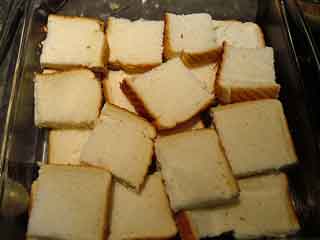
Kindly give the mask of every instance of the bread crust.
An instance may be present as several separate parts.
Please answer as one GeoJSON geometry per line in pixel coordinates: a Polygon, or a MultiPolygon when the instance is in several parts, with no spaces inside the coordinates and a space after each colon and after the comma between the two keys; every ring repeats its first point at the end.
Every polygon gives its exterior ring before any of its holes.
{"type": "Polygon", "coordinates": [[[204,52],[194,53],[189,53],[185,51],[182,51],[181,56],[182,61],[189,67],[193,67],[200,66],[205,64],[209,64],[215,62],[217,62],[220,58],[222,51],[222,47],[217,47],[204,52]]]}
{"type": "Polygon", "coordinates": [[[179,55],[179,53],[174,52],[171,46],[169,37],[170,33],[169,28],[169,17],[167,13],[165,13],[164,18],[164,29],[163,44],[164,48],[163,49],[163,54],[165,59],[167,60],[171,58],[175,57],[179,55]]]}
{"type": "Polygon", "coordinates": [[[199,238],[198,230],[196,228],[192,223],[187,214],[185,211],[181,211],[177,213],[175,217],[176,222],[179,232],[179,234],[182,240],[198,240],[199,238]]]}
{"type": "Polygon", "coordinates": [[[74,16],[70,16],[55,14],[50,14],[49,18],[50,17],[65,19],[71,19],[84,20],[88,20],[93,21],[99,24],[102,28],[103,30],[104,24],[105,23],[101,20],[97,18],[89,17],[84,17],[74,16]]]}
{"type": "MultiPolygon", "coordinates": [[[[215,87],[216,95],[220,103],[225,104],[245,101],[254,100],[274,98],[278,98],[280,90],[280,85],[276,83],[271,83],[267,85],[257,86],[233,86],[230,83],[227,87],[223,82],[221,75],[221,70],[224,66],[225,62],[224,58],[225,51],[223,51],[222,58],[220,65],[218,69],[215,83],[215,87]]],[[[223,49],[225,49],[227,43],[223,41],[223,49]]]]}
{"type": "Polygon", "coordinates": [[[120,85],[121,90],[122,90],[134,107],[135,109],[139,114],[141,116],[151,122],[153,122],[155,119],[155,115],[150,112],[145,105],[142,100],[136,93],[132,87],[127,79],[125,78],[120,85]]]}
{"type": "Polygon", "coordinates": [[[158,66],[161,65],[161,61],[160,63],[154,63],[136,64],[126,63],[118,61],[112,61],[114,62],[109,61],[109,69],[114,70],[124,70],[125,72],[133,74],[138,73],[143,73],[152,69],[153,68],[158,66]]]}
{"type": "Polygon", "coordinates": [[[80,64],[57,64],[47,63],[43,62],[42,64],[41,62],[41,67],[44,68],[48,68],[53,70],[57,70],[58,72],[62,70],[65,71],[76,69],[83,68],[94,71],[94,72],[98,72],[105,73],[107,72],[107,67],[105,66],[95,66],[91,67],[86,65],[80,64]]]}

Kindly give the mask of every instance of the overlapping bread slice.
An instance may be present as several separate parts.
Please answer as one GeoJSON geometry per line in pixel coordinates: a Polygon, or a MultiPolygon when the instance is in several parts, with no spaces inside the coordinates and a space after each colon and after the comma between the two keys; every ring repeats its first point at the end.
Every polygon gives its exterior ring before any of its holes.
{"type": "Polygon", "coordinates": [[[87,141],[82,150],[80,158],[83,163],[94,166],[103,168],[108,170],[116,177],[137,190],[139,190],[143,182],[149,166],[151,162],[153,153],[153,140],[156,136],[156,132],[153,126],[141,117],[113,105],[106,103],[102,110],[101,115],[87,141]]]}
{"type": "Polygon", "coordinates": [[[94,168],[72,166],[52,165],[43,165],[40,170],[38,178],[33,186],[32,193],[30,214],[27,233],[27,239],[66,239],[100,240],[106,238],[107,219],[108,213],[111,179],[111,174],[106,171],[94,168]]]}
{"type": "Polygon", "coordinates": [[[213,94],[215,94],[215,86],[216,76],[218,69],[218,64],[216,63],[212,63],[204,65],[190,68],[191,72],[203,83],[208,91],[209,92],[213,94]]]}
{"type": "Polygon", "coordinates": [[[216,81],[216,91],[218,99],[222,103],[229,103],[270,98],[277,98],[280,90],[280,85],[276,83],[275,79],[276,79],[274,67],[274,57],[273,48],[269,47],[252,49],[254,48],[239,48],[224,44],[222,59],[216,81]]]}
{"type": "Polygon", "coordinates": [[[91,133],[92,129],[53,129],[55,130],[50,130],[49,134],[48,153],[48,164],[55,164],[80,165],[80,156],[82,148],[88,139],[91,133]]]}
{"type": "Polygon", "coordinates": [[[147,177],[145,185],[140,193],[136,193],[117,182],[116,181],[113,190],[113,196],[110,226],[110,231],[109,240],[135,239],[168,239],[176,235],[177,231],[176,227],[162,181],[161,177],[159,173],[155,173],[147,177]]]}
{"type": "Polygon", "coordinates": [[[156,139],[155,148],[157,160],[161,169],[161,173],[165,182],[166,189],[170,200],[171,207],[176,213],[180,210],[212,206],[224,203],[238,196],[239,192],[238,187],[234,178],[230,167],[219,144],[218,136],[213,129],[201,129],[199,130],[193,130],[156,139]]]}
{"type": "Polygon", "coordinates": [[[107,44],[104,31],[104,23],[98,19],[79,17],[60,16],[51,14],[48,18],[47,31],[47,36],[43,43],[42,53],[40,57],[40,62],[43,67],[47,68],[62,69],[78,67],[86,67],[100,71],[105,71],[108,53],[107,44]]]}
{"type": "Polygon", "coordinates": [[[109,64],[112,69],[123,69],[129,72],[139,73],[140,72],[144,72],[151,69],[156,66],[160,65],[162,63],[163,41],[163,37],[164,25],[163,21],[152,21],[140,19],[136,21],[130,21],[129,19],[110,17],[108,18],[107,35],[109,50],[109,64]]]}
{"type": "Polygon", "coordinates": [[[190,66],[214,62],[220,57],[221,51],[221,45],[218,44],[212,23],[211,15],[205,13],[201,13],[184,15],[178,15],[171,13],[166,13],[165,16],[164,45],[164,55],[166,59],[174,58],[180,55],[184,62],[190,66]]]}
{"type": "Polygon", "coordinates": [[[256,24],[252,22],[243,22],[232,20],[213,20],[212,22],[214,30],[215,31],[218,44],[222,46],[224,42],[229,45],[236,47],[243,48],[261,48],[265,47],[264,35],[260,27],[256,24]]]}
{"type": "Polygon", "coordinates": [[[75,128],[84,127],[89,128],[93,127],[95,121],[98,117],[102,102],[102,98],[101,83],[90,70],[84,69],[74,69],[68,71],[40,74],[36,74],[34,82],[35,119],[35,125],[39,127],[58,128],[75,128]]]}
{"type": "Polygon", "coordinates": [[[222,145],[225,151],[226,156],[230,163],[234,174],[238,177],[241,177],[281,168],[296,163],[297,159],[285,116],[283,110],[281,102],[274,99],[267,99],[265,100],[251,101],[212,108],[214,123],[220,137],[222,145]]]}
{"type": "Polygon", "coordinates": [[[218,236],[227,232],[232,232],[237,239],[254,239],[264,237],[282,237],[296,233],[300,228],[298,220],[293,208],[290,196],[288,190],[288,184],[286,175],[282,173],[268,175],[248,178],[239,180],[239,184],[241,193],[238,202],[210,209],[200,209],[182,212],[177,217],[177,222],[180,233],[183,240],[193,240],[201,238],[218,236]]]}
{"type": "Polygon", "coordinates": [[[119,71],[109,71],[107,76],[103,81],[103,90],[106,101],[107,101],[112,104],[118,106],[127,110],[131,112],[136,113],[136,111],[134,107],[127,97],[122,91],[120,86],[124,79],[129,77],[136,76],[138,75],[135,75],[129,74],[121,70],[119,71]]]}
{"type": "Polygon", "coordinates": [[[148,72],[133,78],[126,78],[121,85],[121,88],[135,106],[139,113],[152,121],[158,129],[166,129],[173,128],[177,125],[190,119],[210,105],[214,99],[214,95],[208,92],[204,84],[193,74],[190,71],[179,58],[174,58],[148,72]]]}

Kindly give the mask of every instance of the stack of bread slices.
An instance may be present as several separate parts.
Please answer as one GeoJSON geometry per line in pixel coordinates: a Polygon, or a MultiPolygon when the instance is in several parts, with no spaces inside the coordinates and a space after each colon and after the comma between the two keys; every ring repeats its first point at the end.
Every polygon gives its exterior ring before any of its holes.
{"type": "Polygon", "coordinates": [[[277,98],[281,87],[276,81],[273,48],[265,46],[263,34],[259,26],[250,22],[212,20],[210,14],[202,13],[183,15],[165,13],[163,21],[137,20],[109,17],[107,23],[92,18],[48,15],[47,36],[44,41],[40,61],[44,71],[35,75],[34,84],[35,110],[35,126],[49,128],[49,140],[48,163],[40,167],[39,176],[33,184],[27,237],[31,239],[91,240],[154,239],[166,239],[174,237],[178,232],[183,240],[218,236],[225,233],[231,233],[237,238],[280,237],[296,233],[300,227],[292,204],[286,175],[280,170],[296,163],[297,159],[281,102],[277,98]],[[202,120],[202,114],[212,115],[212,123],[206,128],[202,120]]]}

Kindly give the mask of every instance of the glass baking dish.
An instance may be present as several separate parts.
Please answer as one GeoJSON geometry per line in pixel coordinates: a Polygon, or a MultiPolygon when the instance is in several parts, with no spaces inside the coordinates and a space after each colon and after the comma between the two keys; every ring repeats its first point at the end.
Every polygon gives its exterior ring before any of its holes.
{"type": "MultiPolygon", "coordinates": [[[[79,0],[70,0],[56,13],[67,15],[96,17],[105,21],[110,15],[135,19],[141,18],[150,19],[161,19],[165,12],[185,13],[206,12],[211,14],[214,19],[235,19],[243,21],[253,21],[260,25],[264,33],[266,44],[273,47],[275,51],[275,63],[277,80],[282,86],[280,95],[298,156],[300,161],[299,165],[287,170],[290,183],[290,190],[302,229],[297,237],[302,240],[309,236],[319,236],[320,210],[317,203],[320,198],[319,150],[316,141],[316,136],[313,130],[312,117],[306,102],[306,94],[303,84],[303,79],[298,68],[292,46],[292,41],[288,25],[285,6],[282,1],[275,0],[265,1],[241,0],[144,0],[97,0],[93,1],[79,0]]],[[[50,4],[57,1],[30,0],[26,7],[15,70],[11,80],[12,85],[9,102],[3,127],[2,142],[0,155],[1,179],[1,197],[12,184],[12,180],[16,183],[20,183],[29,192],[32,181],[37,177],[38,163],[46,162],[47,148],[47,130],[34,127],[34,113],[33,80],[34,72],[40,71],[39,59],[40,53],[40,43],[45,37],[45,32],[43,31],[50,8],[50,4]]],[[[0,216],[0,239],[24,239],[27,223],[27,212],[16,216],[0,216]]],[[[230,239],[229,235],[222,238],[230,239]]],[[[296,239],[295,236],[288,239],[296,239]]]]}

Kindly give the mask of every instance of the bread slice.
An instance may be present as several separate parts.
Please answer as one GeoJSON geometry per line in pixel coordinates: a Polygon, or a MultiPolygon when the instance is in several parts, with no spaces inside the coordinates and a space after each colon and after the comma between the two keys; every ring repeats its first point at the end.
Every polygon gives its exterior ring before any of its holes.
{"type": "MultiPolygon", "coordinates": [[[[223,233],[233,231],[233,235],[238,239],[254,239],[264,237],[283,237],[296,233],[300,228],[298,220],[293,208],[291,198],[288,189],[288,182],[284,173],[249,178],[240,180],[239,183],[241,194],[238,202],[212,209],[200,209],[188,211],[182,216],[187,223],[193,225],[198,230],[199,238],[219,236],[223,233]]],[[[186,233],[188,231],[188,226],[179,224],[179,231],[186,233]]],[[[189,239],[197,239],[196,235],[188,234],[189,239]]]]}
{"type": "Polygon", "coordinates": [[[143,116],[150,119],[158,129],[164,129],[173,128],[178,124],[188,120],[206,108],[212,103],[214,96],[208,92],[204,86],[200,82],[188,69],[179,58],[175,58],[150,71],[135,78],[125,78],[124,82],[121,84],[121,88],[135,106],[137,111],[143,116]]]}
{"type": "Polygon", "coordinates": [[[193,118],[179,125],[172,129],[165,130],[159,131],[158,132],[159,137],[163,136],[167,136],[179,133],[181,133],[192,130],[203,129],[205,128],[205,126],[202,120],[199,115],[198,115],[193,118]]]}
{"type": "Polygon", "coordinates": [[[115,182],[114,188],[110,230],[109,240],[132,239],[169,239],[177,234],[177,230],[175,224],[164,188],[161,177],[159,173],[155,173],[147,177],[145,185],[141,192],[139,194],[129,189],[117,182],[115,182]]]}
{"type": "Polygon", "coordinates": [[[217,86],[216,91],[218,99],[222,103],[228,103],[269,98],[277,98],[280,90],[280,85],[275,82],[274,58],[273,49],[269,47],[253,49],[243,48],[237,48],[224,44],[224,50],[220,67],[217,77],[217,86]]]}
{"type": "Polygon", "coordinates": [[[90,135],[92,130],[86,129],[56,129],[54,130],[50,130],[49,135],[48,159],[48,164],[59,164],[76,165],[80,165],[80,154],[83,146],[88,139],[90,135]]]}
{"type": "Polygon", "coordinates": [[[213,28],[211,16],[205,13],[201,13],[184,15],[178,15],[170,13],[166,13],[164,19],[165,19],[164,42],[164,57],[168,59],[176,57],[180,55],[186,64],[191,65],[210,63],[217,61],[221,53],[221,45],[218,44],[216,40],[216,35],[213,28]]]}
{"type": "Polygon", "coordinates": [[[218,65],[217,63],[214,63],[205,65],[202,66],[194,67],[190,69],[193,74],[204,84],[208,92],[215,94],[215,82],[216,76],[218,69],[218,65]]]}
{"type": "Polygon", "coordinates": [[[105,99],[110,103],[125,109],[131,112],[136,113],[136,110],[127,97],[122,91],[120,87],[121,84],[124,79],[133,76],[133,75],[125,73],[124,71],[110,71],[108,72],[108,76],[107,78],[103,80],[103,88],[105,99]]]}
{"type": "Polygon", "coordinates": [[[224,150],[233,170],[233,172],[237,177],[241,177],[263,172],[270,170],[277,169],[296,163],[297,159],[285,116],[280,101],[271,99],[240,103],[213,108],[213,114],[214,122],[221,140],[224,150]]]}
{"type": "Polygon", "coordinates": [[[165,182],[166,188],[170,201],[172,209],[176,212],[180,210],[212,206],[223,203],[238,196],[239,192],[237,185],[227,161],[219,144],[218,136],[213,129],[204,129],[200,130],[195,130],[156,139],[155,146],[156,156],[160,166],[162,175],[165,182]]]}
{"type": "Polygon", "coordinates": [[[87,142],[84,146],[80,157],[82,162],[86,164],[107,169],[115,176],[124,182],[135,188],[139,192],[140,187],[143,182],[149,166],[151,162],[153,153],[153,140],[156,136],[156,132],[152,125],[140,117],[123,109],[117,107],[110,104],[106,103],[102,111],[101,116],[87,142]]]}
{"type": "Polygon", "coordinates": [[[111,179],[111,174],[103,170],[92,168],[71,166],[53,165],[43,165],[40,170],[33,199],[29,220],[27,234],[27,238],[44,239],[58,239],[65,240],[69,239],[98,240],[105,239],[106,235],[109,195],[111,179]]]}
{"type": "Polygon", "coordinates": [[[214,27],[217,39],[217,41],[221,46],[225,41],[229,45],[240,48],[265,48],[265,43],[263,33],[260,27],[256,24],[252,22],[229,21],[225,21],[213,20],[212,22],[214,27]]]}
{"type": "Polygon", "coordinates": [[[141,19],[134,21],[122,18],[108,17],[107,36],[110,54],[109,57],[109,64],[112,69],[123,69],[128,72],[133,72],[135,73],[144,72],[162,63],[163,41],[163,37],[164,25],[163,21],[149,21],[141,19]]]}
{"type": "Polygon", "coordinates": [[[46,68],[61,69],[80,67],[87,67],[99,71],[105,71],[107,58],[108,55],[107,44],[104,31],[104,23],[99,20],[91,18],[62,16],[50,14],[48,18],[47,31],[48,31],[47,36],[43,43],[42,54],[41,52],[40,61],[41,65],[46,68]]]}
{"type": "Polygon", "coordinates": [[[99,114],[102,101],[101,83],[96,79],[94,74],[90,70],[84,69],[76,69],[67,71],[48,74],[36,74],[34,82],[35,114],[35,125],[39,127],[60,128],[92,127],[99,114]]]}

